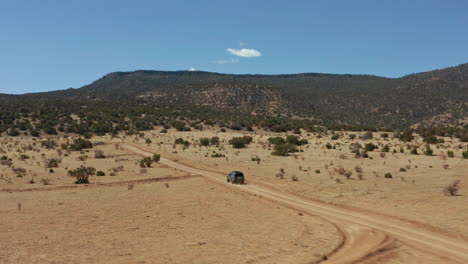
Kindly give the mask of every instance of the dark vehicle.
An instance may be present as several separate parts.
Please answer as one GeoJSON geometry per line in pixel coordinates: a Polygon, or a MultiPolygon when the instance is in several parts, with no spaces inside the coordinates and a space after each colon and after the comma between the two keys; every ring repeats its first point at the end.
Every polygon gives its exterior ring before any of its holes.
{"type": "Polygon", "coordinates": [[[230,183],[236,184],[234,183],[244,184],[244,176],[242,172],[237,171],[233,171],[227,175],[227,182],[232,182],[230,183]]]}

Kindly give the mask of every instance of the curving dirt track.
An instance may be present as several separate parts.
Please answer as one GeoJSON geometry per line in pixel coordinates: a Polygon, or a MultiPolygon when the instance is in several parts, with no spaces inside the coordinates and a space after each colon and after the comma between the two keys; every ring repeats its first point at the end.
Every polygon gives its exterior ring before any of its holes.
{"type": "MultiPolygon", "coordinates": [[[[322,263],[376,263],[390,252],[398,252],[399,245],[403,245],[406,250],[410,249],[409,256],[407,251],[405,263],[468,263],[468,242],[454,236],[431,230],[416,224],[397,220],[380,215],[367,213],[297,197],[291,194],[251,184],[245,185],[232,185],[232,188],[279,203],[285,206],[292,207],[305,212],[320,216],[336,224],[341,230],[345,237],[345,241],[330,257],[322,263]]],[[[208,179],[221,184],[226,184],[225,175],[188,166],[162,157],[160,163],[193,174],[200,175],[208,179]]],[[[153,154],[151,150],[132,144],[122,144],[121,146],[138,154],[149,156],[153,154]]]]}

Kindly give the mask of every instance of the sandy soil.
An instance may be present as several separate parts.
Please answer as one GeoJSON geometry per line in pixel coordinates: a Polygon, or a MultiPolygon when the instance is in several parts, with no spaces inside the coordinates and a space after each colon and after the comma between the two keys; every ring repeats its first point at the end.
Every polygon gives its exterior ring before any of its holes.
{"type": "Polygon", "coordinates": [[[468,180],[468,159],[461,159],[461,153],[468,145],[455,139],[445,138],[446,143],[432,146],[435,156],[422,155],[425,145],[420,137],[410,143],[404,143],[396,139],[382,138],[376,132],[372,140],[330,140],[331,134],[318,139],[316,135],[301,134],[310,142],[300,152],[288,157],[271,156],[272,147],[267,144],[268,137],[285,135],[274,133],[251,134],[245,133],[223,133],[206,131],[198,132],[172,132],[168,134],[146,134],[155,142],[163,142],[164,144],[151,144],[150,147],[170,158],[220,172],[239,170],[245,172],[250,181],[287,191],[306,198],[319,200],[334,204],[364,209],[425,224],[468,237],[468,211],[466,207],[468,200],[466,184],[468,180]],[[371,158],[355,158],[348,147],[353,142],[366,143],[372,142],[381,147],[387,143],[392,150],[381,157],[379,151],[368,152],[371,158]],[[191,141],[195,141],[202,137],[210,137],[217,136],[223,141],[220,147],[191,147],[184,149],[182,145],[173,146],[174,140],[179,137],[191,141]],[[234,149],[226,143],[231,137],[245,135],[254,136],[254,142],[245,149],[234,149]],[[444,196],[442,189],[458,178],[462,182],[459,196],[444,196]],[[334,170],[341,167],[354,173],[349,180],[334,170]],[[419,145],[419,155],[411,155],[406,147],[408,145],[419,145]],[[357,178],[356,165],[362,169],[363,181],[357,178]],[[447,150],[453,150],[455,158],[446,158],[447,150]],[[211,158],[212,153],[224,154],[225,158],[211,158]],[[328,143],[335,145],[337,149],[328,149],[324,146],[328,143]],[[393,179],[384,178],[385,173],[392,173],[393,179]],[[260,163],[251,160],[255,155],[261,159],[260,163]],[[284,169],[284,178],[276,177],[284,169]],[[406,153],[399,153],[401,146],[406,153]],[[292,181],[293,176],[297,177],[298,181],[292,181]],[[405,173],[399,170],[404,167],[405,173]],[[392,153],[394,148],[398,153],[392,153]]]}
{"type": "MultiPolygon", "coordinates": [[[[449,257],[426,258],[423,247],[415,251],[415,245],[403,243],[383,233],[375,233],[371,223],[364,228],[349,225],[350,221],[341,222],[312,216],[297,208],[288,209],[273,198],[265,200],[195,176],[180,168],[162,163],[143,170],[137,165],[141,156],[123,146],[133,144],[160,154],[165,158],[203,170],[224,174],[232,170],[242,170],[246,175],[248,184],[273,191],[277,197],[278,193],[291,194],[299,200],[324,202],[341,208],[407,223],[466,241],[468,236],[467,183],[468,160],[461,159],[461,153],[468,145],[446,137],[446,143],[433,145],[434,156],[422,155],[425,146],[420,138],[408,144],[418,146],[420,155],[411,155],[406,145],[398,140],[380,137],[377,132],[371,140],[354,139],[350,141],[346,132],[337,140],[332,140],[330,134],[301,134],[310,144],[298,148],[302,151],[287,157],[271,156],[273,146],[266,141],[271,136],[285,136],[277,133],[249,133],[202,131],[158,133],[156,129],[143,137],[131,136],[93,138],[93,142],[103,142],[94,149],[82,152],[66,152],[41,148],[29,138],[0,141],[0,155],[12,158],[13,166],[26,169],[24,177],[18,177],[9,166],[0,165],[0,212],[2,216],[0,241],[10,241],[0,249],[0,262],[12,263],[155,263],[307,263],[316,261],[336,250],[329,263],[343,263],[354,254],[361,263],[412,263],[423,259],[428,263],[452,263],[449,257]],[[107,173],[104,177],[92,176],[90,185],[78,187],[66,172],[81,165],[92,166],[107,173]],[[355,142],[390,146],[390,152],[382,153],[378,150],[369,153],[370,158],[355,158],[348,146],[355,142]],[[233,149],[227,142],[233,136],[251,135],[255,140],[246,149],[233,149]],[[456,179],[461,180],[460,196],[445,196],[441,190],[456,179]],[[197,146],[199,138],[217,136],[222,140],[219,146],[197,146]],[[44,161],[50,158],[60,158],[62,163],[52,173],[44,167],[44,161]],[[363,258],[357,253],[372,252],[371,248],[356,248],[356,241],[369,241],[361,244],[365,247],[374,247],[379,254],[363,258]],[[189,147],[173,144],[178,137],[191,142],[189,147]],[[95,149],[102,149],[106,155],[105,159],[94,159],[95,149]],[[353,172],[349,180],[339,173],[340,168],[353,172]],[[447,150],[454,151],[455,158],[446,157],[447,150]],[[392,173],[391,180],[384,177],[385,173],[392,173]],[[343,247],[339,248],[343,234],[345,239],[343,247]],[[333,144],[333,149],[326,149],[326,143],[333,144]],[[212,154],[220,154],[224,157],[214,158],[212,154]],[[43,184],[44,177],[49,184],[43,184]]],[[[313,214],[325,216],[317,211],[309,210],[313,214]]]]}
{"type": "Polygon", "coordinates": [[[94,150],[85,153],[74,152],[58,154],[56,150],[24,151],[24,147],[32,143],[27,140],[20,143],[9,143],[4,145],[7,157],[12,157],[14,166],[25,168],[28,172],[22,177],[16,177],[6,165],[1,167],[2,175],[0,197],[0,263],[230,263],[307,263],[318,261],[338,247],[342,240],[341,235],[334,225],[320,218],[255,198],[207,181],[195,175],[189,176],[185,172],[158,163],[141,174],[137,161],[142,157],[112,144],[96,146],[109,156],[104,159],[94,159],[94,150]],[[90,185],[76,185],[66,171],[81,165],[92,166],[107,173],[104,177],[91,176],[90,185]],[[44,160],[53,157],[63,159],[52,174],[44,168],[44,160]],[[115,176],[109,176],[113,167],[124,165],[124,170],[117,172],[115,176]],[[48,185],[42,184],[39,180],[46,177],[49,181],[48,185]],[[30,155],[29,159],[20,160],[20,154],[30,155]],[[84,162],[77,158],[83,155],[89,156],[84,162]],[[34,185],[29,182],[32,177],[35,181],[34,185]]]}

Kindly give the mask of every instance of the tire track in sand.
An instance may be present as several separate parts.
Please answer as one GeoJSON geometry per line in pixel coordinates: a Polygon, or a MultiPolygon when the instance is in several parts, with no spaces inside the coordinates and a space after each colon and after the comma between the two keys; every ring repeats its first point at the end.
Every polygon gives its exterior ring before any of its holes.
{"type": "MultiPolygon", "coordinates": [[[[324,263],[356,263],[369,260],[381,253],[395,248],[395,240],[408,245],[414,250],[416,255],[423,256],[436,263],[468,263],[468,243],[451,236],[434,232],[412,223],[407,223],[379,215],[375,215],[350,209],[297,197],[291,194],[269,189],[265,187],[250,184],[246,185],[228,185],[233,188],[291,207],[320,216],[336,224],[345,235],[345,240],[341,247],[333,252],[324,263]]],[[[195,168],[161,157],[160,163],[192,174],[196,174],[218,183],[227,185],[225,181],[225,175],[195,168]]],[[[154,154],[151,150],[132,144],[120,144],[125,148],[140,155],[149,156],[154,154]]]]}

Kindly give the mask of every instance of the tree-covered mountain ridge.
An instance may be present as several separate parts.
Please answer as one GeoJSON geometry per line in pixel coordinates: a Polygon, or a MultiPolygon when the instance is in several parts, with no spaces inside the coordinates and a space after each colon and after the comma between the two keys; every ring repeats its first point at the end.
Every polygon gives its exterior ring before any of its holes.
{"type": "Polygon", "coordinates": [[[142,70],[130,72],[118,72],[110,73],[90,84],[77,89],[70,89],[52,92],[18,95],[0,95],[0,102],[5,105],[12,104],[28,108],[28,105],[49,104],[58,107],[65,105],[70,109],[70,104],[91,105],[97,109],[102,105],[117,104],[130,106],[134,104],[171,107],[180,106],[197,107],[236,114],[299,118],[317,120],[326,124],[333,124],[398,128],[421,125],[426,126],[466,126],[468,113],[468,63],[457,66],[428,72],[412,74],[399,78],[390,78],[368,75],[311,73],[272,75],[246,75],[226,74],[197,71],[152,71],[142,70]]]}

